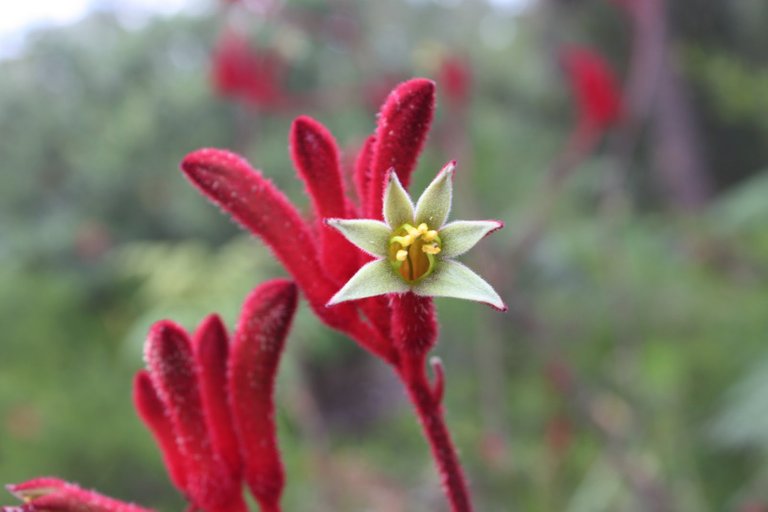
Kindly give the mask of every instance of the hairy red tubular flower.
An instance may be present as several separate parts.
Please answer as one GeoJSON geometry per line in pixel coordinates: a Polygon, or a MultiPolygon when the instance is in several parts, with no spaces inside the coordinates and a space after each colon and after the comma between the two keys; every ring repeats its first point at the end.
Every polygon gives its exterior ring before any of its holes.
{"type": "MultiPolygon", "coordinates": [[[[349,218],[356,209],[344,193],[335,140],[321,124],[307,117],[298,118],[291,129],[291,156],[312,200],[315,224],[324,219],[360,249],[337,244],[335,256],[341,260],[354,250],[361,266],[340,290],[336,285],[347,264],[332,260],[327,238],[316,233],[281,193],[240,157],[224,150],[202,149],[189,154],[180,165],[187,178],[207,197],[262,240],[271,248],[301,288],[317,316],[326,324],[349,335],[364,348],[391,364],[406,385],[427,437],[453,512],[472,511],[468,489],[441,410],[444,381],[441,363],[434,362],[435,382],[431,384],[426,374],[426,354],[436,341],[437,328],[431,296],[448,296],[481,301],[503,310],[503,301],[488,283],[454,259],[502,224],[495,221],[460,221],[444,224],[450,210],[452,162],[441,171],[415,206],[405,190],[434,116],[435,84],[427,79],[414,79],[394,87],[381,110],[375,134],[367,139],[355,163],[353,181],[359,198],[359,218],[349,218]],[[384,186],[394,187],[389,196],[394,198],[384,221],[384,186]],[[394,242],[402,246],[392,255],[387,252],[394,242]],[[423,291],[420,297],[406,291],[423,291]],[[393,267],[404,272],[394,274],[393,267]],[[341,215],[323,219],[324,215],[341,215]]],[[[272,377],[281,347],[267,342],[264,354],[255,348],[263,342],[246,344],[247,350],[238,348],[241,338],[263,339],[263,327],[240,323],[237,330],[235,347],[230,357],[230,392],[241,449],[261,447],[262,451],[245,457],[245,477],[264,509],[270,511],[282,488],[282,473],[271,423],[274,413],[271,401],[272,377]],[[252,379],[247,369],[235,370],[246,359],[261,368],[252,379]],[[251,426],[260,417],[262,422],[251,426]]]]}
{"type": "Polygon", "coordinates": [[[170,321],[160,321],[151,328],[145,347],[145,357],[152,383],[170,418],[176,437],[178,450],[184,462],[185,490],[194,505],[210,512],[234,512],[247,510],[243,500],[238,479],[231,473],[222,456],[214,450],[206,423],[198,379],[198,374],[190,340],[182,328],[170,321]]]}
{"type": "Polygon", "coordinates": [[[2,507],[3,512],[152,512],[151,510],[105,496],[92,491],[82,489],[78,486],[56,478],[43,477],[16,484],[8,485],[6,489],[26,504],[16,507],[2,507]]]}
{"type": "Polygon", "coordinates": [[[368,218],[382,219],[382,202],[386,176],[389,169],[394,169],[402,185],[407,188],[419,154],[423,146],[434,115],[435,103],[435,83],[425,79],[413,79],[397,86],[390,94],[382,107],[378,120],[371,162],[370,181],[366,212],[368,218]]]}
{"type": "Polygon", "coordinates": [[[264,512],[279,510],[279,502],[284,484],[284,472],[278,449],[274,419],[275,413],[273,394],[278,364],[297,304],[297,288],[293,283],[283,280],[275,280],[263,284],[251,293],[246,300],[235,333],[229,367],[229,390],[232,406],[232,413],[245,465],[245,479],[264,512]]]}
{"type": "Polygon", "coordinates": [[[338,286],[328,276],[320,261],[317,244],[309,228],[296,209],[277,188],[239,156],[223,150],[211,149],[200,149],[190,154],[182,161],[181,168],[190,181],[207,197],[226,211],[242,225],[264,240],[292,275],[305,294],[316,315],[330,326],[348,334],[367,348],[386,360],[393,361],[395,357],[387,340],[377,331],[361,320],[355,307],[349,303],[327,309],[325,305],[338,286]]]}
{"type": "Polygon", "coordinates": [[[325,303],[335,290],[335,284],[328,279],[320,262],[316,244],[309,228],[296,209],[280,191],[238,155],[217,149],[201,149],[190,154],[182,161],[181,168],[190,181],[206,196],[232,215],[238,222],[263,239],[297,281],[320,316],[334,324],[344,323],[353,317],[353,313],[347,309],[326,310],[325,303]]]}
{"type": "Polygon", "coordinates": [[[218,315],[208,315],[194,333],[193,340],[194,355],[197,365],[201,396],[207,427],[215,451],[221,455],[234,479],[238,479],[241,473],[241,459],[236,435],[231,422],[230,407],[227,390],[228,340],[226,328],[218,315]]]}
{"type": "Polygon", "coordinates": [[[139,371],[134,382],[134,401],[140,416],[159,444],[173,482],[190,501],[190,507],[208,512],[243,512],[247,510],[242,497],[242,480],[243,476],[265,512],[277,512],[284,479],[275,432],[273,393],[278,361],[296,308],[297,288],[291,281],[273,280],[260,285],[247,298],[242,310],[233,344],[231,348],[226,328],[217,314],[206,317],[195,332],[192,341],[181,327],[169,321],[158,322],[151,328],[145,347],[145,355],[148,371],[139,371]]]}
{"type": "Polygon", "coordinates": [[[165,406],[156,391],[148,372],[141,370],[135,376],[133,387],[133,397],[134,405],[140,417],[153,435],[161,450],[165,465],[174,486],[182,493],[186,493],[186,477],[185,462],[178,448],[176,437],[170,416],[166,412],[165,406]]]}
{"type": "MultiPolygon", "coordinates": [[[[293,122],[289,136],[291,155],[298,174],[304,182],[313,205],[315,214],[317,219],[333,217],[349,218],[347,207],[337,145],[332,135],[322,124],[307,116],[300,116],[293,122]]],[[[333,277],[342,282],[352,276],[358,267],[360,262],[359,251],[335,230],[321,224],[319,228],[321,233],[321,262],[333,277]]]]}
{"type": "Polygon", "coordinates": [[[621,92],[614,74],[606,61],[594,51],[587,48],[574,46],[565,48],[561,53],[561,59],[575,97],[579,114],[579,124],[594,129],[603,130],[620,121],[623,109],[621,92]]]}

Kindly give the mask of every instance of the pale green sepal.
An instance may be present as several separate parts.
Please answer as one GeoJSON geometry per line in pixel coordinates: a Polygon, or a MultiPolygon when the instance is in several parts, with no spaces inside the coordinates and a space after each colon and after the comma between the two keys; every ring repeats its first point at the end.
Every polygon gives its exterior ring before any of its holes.
{"type": "Polygon", "coordinates": [[[449,162],[438,174],[435,178],[425,190],[417,201],[415,215],[415,227],[422,223],[426,223],[430,229],[439,229],[445,222],[447,218],[451,207],[452,195],[452,178],[455,167],[455,162],[449,162]]]}
{"type": "Polygon", "coordinates": [[[60,489],[53,487],[46,487],[38,487],[27,489],[16,490],[10,491],[14,496],[20,500],[27,502],[38,498],[60,492],[60,489]]]}
{"type": "Polygon", "coordinates": [[[491,286],[477,274],[461,263],[449,259],[437,262],[434,272],[412,287],[412,291],[418,295],[423,296],[451,297],[476,301],[488,304],[496,309],[504,311],[508,309],[501,298],[491,286]]]}
{"type": "Polygon", "coordinates": [[[412,224],[414,219],[414,207],[410,197],[400,182],[393,169],[389,173],[383,200],[383,216],[386,223],[393,229],[395,229],[406,223],[412,224]]]}
{"type": "Polygon", "coordinates": [[[482,220],[480,221],[455,221],[445,225],[440,231],[439,235],[442,243],[440,256],[444,258],[453,258],[465,253],[475,246],[478,242],[488,234],[493,231],[503,227],[503,222],[482,220]]]}
{"type": "Polygon", "coordinates": [[[386,294],[393,293],[403,293],[409,290],[409,286],[400,278],[396,275],[389,262],[385,258],[367,263],[357,271],[357,272],[330,300],[326,305],[331,306],[341,302],[386,294]]]}
{"type": "Polygon", "coordinates": [[[380,221],[369,219],[344,219],[330,218],[325,221],[327,225],[336,229],[349,241],[365,252],[379,258],[383,258],[387,256],[389,241],[391,234],[391,230],[387,225],[380,221]]]}

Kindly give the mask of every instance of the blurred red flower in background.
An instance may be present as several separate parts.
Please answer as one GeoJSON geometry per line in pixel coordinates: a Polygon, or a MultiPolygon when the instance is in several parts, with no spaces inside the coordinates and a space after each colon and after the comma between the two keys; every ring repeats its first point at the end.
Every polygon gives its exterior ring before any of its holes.
{"type": "Polygon", "coordinates": [[[560,56],[576,102],[579,116],[578,126],[602,131],[619,122],[623,114],[623,104],[621,91],[616,78],[610,66],[603,57],[587,47],[569,46],[562,50],[560,56]]]}
{"type": "Polygon", "coordinates": [[[223,33],[217,42],[212,55],[211,78],[214,90],[222,96],[243,101],[247,104],[269,111],[279,110],[293,103],[292,97],[284,91],[283,82],[287,67],[286,62],[276,51],[266,48],[255,48],[250,45],[247,39],[233,31],[229,30],[223,33]]]}
{"type": "Polygon", "coordinates": [[[455,108],[460,109],[467,105],[470,97],[472,81],[472,71],[468,59],[455,55],[449,55],[442,60],[438,73],[437,81],[445,95],[450,105],[455,108]]]}

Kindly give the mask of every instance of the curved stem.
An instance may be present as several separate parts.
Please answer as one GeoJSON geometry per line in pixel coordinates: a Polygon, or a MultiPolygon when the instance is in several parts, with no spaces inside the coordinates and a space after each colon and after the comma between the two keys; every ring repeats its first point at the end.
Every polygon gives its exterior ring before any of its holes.
{"type": "Polygon", "coordinates": [[[467,485],[460,463],[444,418],[441,401],[441,397],[437,396],[427,378],[425,367],[425,359],[424,355],[411,352],[403,355],[400,367],[400,375],[406,387],[430,446],[441,479],[441,483],[450,503],[452,512],[469,512],[473,510],[467,485]]]}

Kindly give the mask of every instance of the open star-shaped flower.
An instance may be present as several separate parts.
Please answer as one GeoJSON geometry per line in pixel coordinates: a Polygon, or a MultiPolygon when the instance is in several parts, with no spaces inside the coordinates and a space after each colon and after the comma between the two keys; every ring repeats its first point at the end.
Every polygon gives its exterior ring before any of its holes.
{"type": "Polygon", "coordinates": [[[363,265],[328,302],[328,306],[346,301],[387,294],[412,292],[417,295],[461,298],[486,303],[499,310],[507,309],[497,292],[481,277],[464,265],[452,259],[472,249],[484,236],[504,226],[502,222],[491,220],[446,222],[452,202],[452,178],[456,162],[449,162],[438,174],[414,205],[410,197],[401,184],[395,172],[390,171],[387,178],[383,202],[383,222],[371,219],[326,219],[326,223],[337,230],[349,241],[376,259],[363,265]]]}

